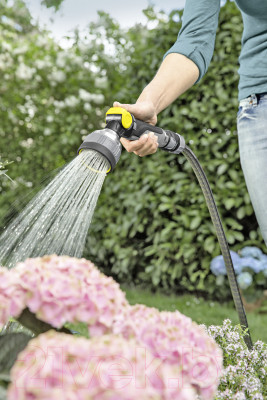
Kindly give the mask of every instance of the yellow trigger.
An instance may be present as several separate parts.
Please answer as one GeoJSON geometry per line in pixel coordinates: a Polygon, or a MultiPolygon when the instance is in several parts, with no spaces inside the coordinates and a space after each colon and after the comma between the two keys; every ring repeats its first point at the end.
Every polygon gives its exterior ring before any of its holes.
{"type": "Polygon", "coordinates": [[[121,121],[122,125],[125,129],[129,129],[131,126],[133,122],[133,119],[131,114],[126,110],[121,107],[112,107],[107,111],[106,116],[109,115],[121,115],[121,121]]]}

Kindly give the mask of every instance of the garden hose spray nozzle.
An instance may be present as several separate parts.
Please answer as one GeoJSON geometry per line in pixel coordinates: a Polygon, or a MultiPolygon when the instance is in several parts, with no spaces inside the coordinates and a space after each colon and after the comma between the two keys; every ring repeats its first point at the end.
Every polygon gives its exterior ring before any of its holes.
{"type": "Polygon", "coordinates": [[[144,134],[148,132],[153,132],[158,138],[159,148],[166,151],[176,154],[182,152],[185,147],[185,142],[183,137],[174,132],[157,127],[136,119],[134,116],[124,109],[120,107],[111,107],[106,114],[106,125],[104,129],[95,131],[88,135],[78,150],[78,154],[82,151],[86,149],[94,150],[102,154],[108,161],[110,165],[110,169],[106,172],[112,172],[120,158],[122,147],[120,141],[121,137],[131,140],[137,140],[144,134]]]}

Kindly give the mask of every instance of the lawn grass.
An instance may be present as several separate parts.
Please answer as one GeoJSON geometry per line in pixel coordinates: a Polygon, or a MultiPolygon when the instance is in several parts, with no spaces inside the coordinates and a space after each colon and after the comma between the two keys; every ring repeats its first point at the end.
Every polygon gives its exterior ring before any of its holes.
{"type": "MultiPolygon", "coordinates": [[[[161,310],[173,311],[178,310],[199,324],[212,325],[221,325],[224,319],[229,318],[234,324],[238,324],[239,320],[233,302],[223,303],[207,301],[192,295],[184,295],[180,296],[170,295],[169,296],[159,293],[152,293],[149,291],[124,287],[121,289],[123,289],[130,304],[140,303],[151,307],[155,307],[161,310]]],[[[267,343],[267,314],[258,314],[255,312],[251,312],[246,314],[252,339],[254,343],[258,340],[261,340],[267,343]]]]}

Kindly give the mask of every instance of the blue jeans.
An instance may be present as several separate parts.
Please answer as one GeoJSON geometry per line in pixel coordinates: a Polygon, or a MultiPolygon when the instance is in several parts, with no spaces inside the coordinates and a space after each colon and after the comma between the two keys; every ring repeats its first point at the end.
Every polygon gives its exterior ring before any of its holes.
{"type": "Polygon", "coordinates": [[[245,180],[250,197],[261,232],[267,247],[267,93],[258,95],[253,94],[247,98],[240,101],[237,117],[237,122],[238,138],[241,166],[244,174],[245,180]]]}

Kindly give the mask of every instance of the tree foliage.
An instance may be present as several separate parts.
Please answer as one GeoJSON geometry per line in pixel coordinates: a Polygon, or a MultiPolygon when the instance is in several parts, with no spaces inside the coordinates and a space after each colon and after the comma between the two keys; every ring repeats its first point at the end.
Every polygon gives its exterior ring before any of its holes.
{"type": "MultiPolygon", "coordinates": [[[[0,24],[0,66],[2,77],[0,85],[1,99],[0,113],[1,117],[0,131],[1,149],[2,158],[13,162],[9,170],[13,183],[7,179],[1,179],[0,183],[1,199],[1,210],[0,215],[6,215],[12,202],[25,196],[29,189],[37,186],[44,176],[61,166],[75,156],[78,147],[83,138],[90,130],[99,125],[99,118],[107,90],[103,88],[107,80],[104,69],[96,73],[97,67],[88,55],[77,45],[67,50],[63,49],[53,41],[47,31],[40,31],[38,27],[31,24],[28,11],[19,0],[14,7],[6,6],[0,24]]],[[[20,209],[22,205],[16,204],[16,210],[20,209]]]]}
{"type": "Polygon", "coordinates": [[[59,10],[60,7],[64,0],[43,0],[40,2],[48,8],[54,7],[54,8],[56,11],[59,10]]]}

